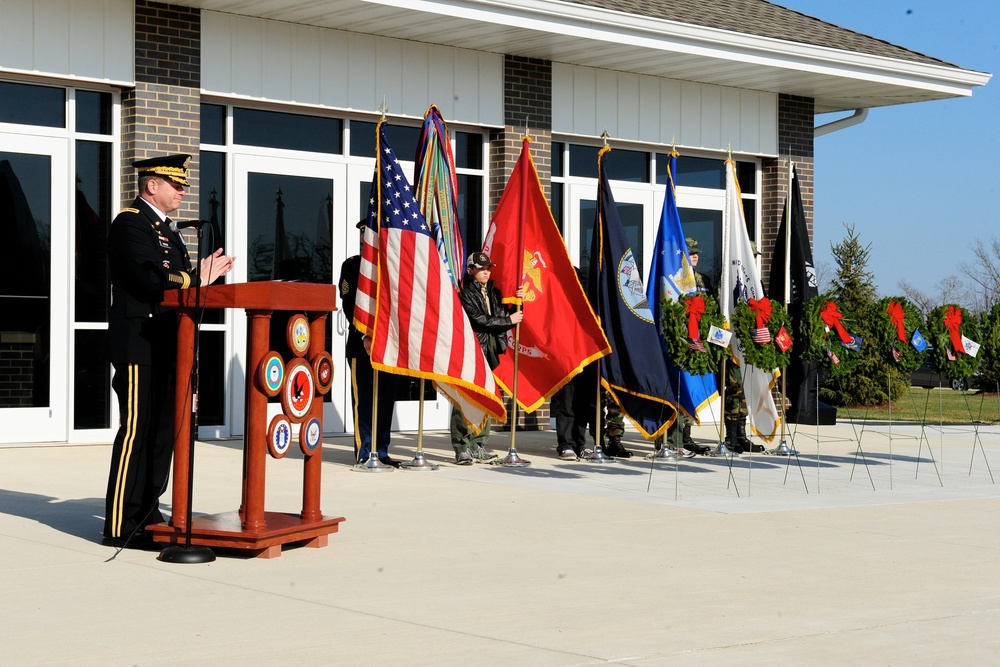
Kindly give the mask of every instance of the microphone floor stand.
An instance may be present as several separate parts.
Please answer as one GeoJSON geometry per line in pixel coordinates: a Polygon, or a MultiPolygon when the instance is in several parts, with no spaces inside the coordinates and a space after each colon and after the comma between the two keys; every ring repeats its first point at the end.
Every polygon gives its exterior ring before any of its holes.
{"type": "Polygon", "coordinates": [[[203,227],[198,225],[198,257],[199,279],[195,289],[195,303],[193,364],[190,377],[191,401],[190,430],[188,440],[189,456],[186,503],[187,507],[185,533],[185,541],[183,545],[172,545],[162,550],[157,557],[159,561],[178,563],[207,563],[217,560],[214,551],[208,546],[192,546],[191,541],[193,517],[192,512],[194,469],[194,454],[198,428],[199,351],[201,312],[201,279],[200,270],[203,227]]]}

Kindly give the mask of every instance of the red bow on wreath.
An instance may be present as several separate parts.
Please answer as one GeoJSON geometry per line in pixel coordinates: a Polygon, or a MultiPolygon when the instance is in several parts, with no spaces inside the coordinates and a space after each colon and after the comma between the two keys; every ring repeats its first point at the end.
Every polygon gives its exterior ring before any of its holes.
{"type": "Polygon", "coordinates": [[[944,315],[943,323],[945,327],[949,332],[953,348],[956,352],[965,353],[965,351],[960,331],[962,322],[961,309],[953,305],[951,305],[946,308],[944,315]]]}
{"type": "Polygon", "coordinates": [[[705,305],[703,297],[697,295],[692,297],[687,301],[685,313],[688,315],[688,338],[696,341],[700,339],[700,332],[699,334],[701,316],[705,314],[705,305]]]}
{"type": "Polygon", "coordinates": [[[752,312],[754,312],[756,319],[756,326],[758,329],[763,328],[767,325],[772,313],[772,308],[770,300],[765,296],[759,300],[752,298],[748,299],[748,304],[752,312]]]}
{"type": "Polygon", "coordinates": [[[841,323],[843,316],[839,311],[836,304],[832,301],[827,301],[823,307],[820,313],[821,318],[828,328],[835,329],[840,339],[844,343],[851,343],[854,339],[846,330],[841,323]]]}
{"type": "Polygon", "coordinates": [[[887,314],[889,315],[891,323],[896,327],[898,340],[906,342],[907,338],[905,333],[904,320],[905,314],[903,308],[899,302],[895,301],[891,301],[887,307],[887,314]]]}

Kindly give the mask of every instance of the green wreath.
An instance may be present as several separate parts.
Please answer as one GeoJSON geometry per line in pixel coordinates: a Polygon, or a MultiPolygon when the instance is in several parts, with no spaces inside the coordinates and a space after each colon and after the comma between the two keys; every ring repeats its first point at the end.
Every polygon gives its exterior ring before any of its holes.
{"type": "Polygon", "coordinates": [[[1000,386],[1000,303],[995,303],[990,310],[982,315],[980,325],[980,339],[976,340],[982,344],[979,356],[981,363],[979,374],[986,384],[1000,386]]]}
{"type": "Polygon", "coordinates": [[[927,339],[932,347],[929,351],[934,369],[950,379],[959,379],[975,375],[979,366],[980,360],[961,351],[955,351],[947,321],[956,313],[960,313],[961,320],[957,330],[960,335],[978,342],[980,334],[977,322],[963,307],[953,304],[947,304],[936,308],[929,313],[927,320],[927,339]],[[950,352],[955,359],[947,358],[950,352]]]}
{"type": "Polygon", "coordinates": [[[791,353],[791,344],[784,353],[775,345],[775,339],[783,327],[788,337],[793,335],[786,309],[778,301],[770,301],[771,314],[766,326],[770,333],[770,341],[766,343],[757,343],[752,340],[752,330],[757,329],[756,314],[747,301],[739,301],[731,317],[733,335],[739,339],[743,347],[745,363],[767,370],[783,369],[789,364],[791,353]]]}
{"type": "Polygon", "coordinates": [[[924,321],[918,309],[904,297],[895,296],[881,299],[875,306],[875,316],[872,328],[873,342],[877,347],[879,353],[890,365],[895,366],[902,374],[908,374],[918,369],[923,362],[926,352],[916,350],[910,342],[915,330],[925,328],[924,321]],[[904,340],[899,340],[899,331],[896,322],[901,317],[904,340]]]}
{"type": "Polygon", "coordinates": [[[841,309],[830,294],[822,294],[811,299],[805,304],[800,325],[800,334],[805,342],[803,357],[814,362],[821,368],[830,372],[831,376],[837,376],[847,373],[856,365],[860,358],[860,353],[844,347],[839,336],[832,328],[828,327],[822,316],[827,303],[833,303],[842,317],[841,324],[848,333],[857,324],[852,314],[841,309]],[[836,362],[831,356],[836,357],[836,362]]]}
{"type": "Polygon", "coordinates": [[[667,352],[678,366],[683,370],[694,375],[703,375],[717,370],[723,357],[727,354],[729,348],[709,343],[708,338],[709,330],[713,325],[721,329],[725,329],[725,321],[721,314],[717,301],[708,293],[698,293],[681,296],[678,300],[662,300],[660,330],[666,345],[667,352]],[[697,295],[703,299],[705,313],[701,316],[699,326],[699,335],[704,351],[691,349],[688,327],[689,316],[687,314],[688,303],[697,295]]]}

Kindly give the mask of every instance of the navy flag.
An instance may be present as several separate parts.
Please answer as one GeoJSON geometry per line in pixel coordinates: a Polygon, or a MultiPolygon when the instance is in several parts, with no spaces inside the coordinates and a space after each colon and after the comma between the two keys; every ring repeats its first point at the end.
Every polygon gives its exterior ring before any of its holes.
{"type": "Polygon", "coordinates": [[[670,382],[658,332],[636,261],[628,244],[606,174],[604,160],[611,147],[605,146],[598,155],[599,187],[597,213],[591,247],[588,287],[588,295],[613,352],[601,360],[601,382],[644,437],[651,440],[661,436],[676,419],[676,397],[670,382]]]}
{"type": "MultiPolygon", "coordinates": [[[[798,177],[791,167],[790,200],[784,210],[778,232],[771,265],[769,294],[776,299],[781,299],[785,305],[795,330],[799,330],[804,304],[818,295],[818,283],[803,206],[798,177]]],[[[785,371],[785,391],[791,405],[787,413],[788,421],[794,423],[817,424],[817,364],[803,358],[803,352],[808,343],[801,336],[793,337],[793,346],[789,364],[785,371]]]]}

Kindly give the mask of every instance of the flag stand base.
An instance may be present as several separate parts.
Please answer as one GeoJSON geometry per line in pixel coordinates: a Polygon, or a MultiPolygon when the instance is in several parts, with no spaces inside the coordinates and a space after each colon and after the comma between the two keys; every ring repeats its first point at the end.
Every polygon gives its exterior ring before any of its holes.
{"type": "Polygon", "coordinates": [[[770,453],[774,455],[785,456],[798,456],[799,452],[790,448],[787,444],[785,440],[782,440],[777,448],[776,448],[770,453]]]}
{"type": "Polygon", "coordinates": [[[527,467],[531,466],[531,462],[520,458],[515,448],[511,447],[508,452],[507,456],[502,461],[502,465],[509,467],[527,467]]]}
{"type": "Polygon", "coordinates": [[[431,471],[439,469],[439,465],[428,462],[424,456],[423,452],[417,452],[411,461],[401,463],[399,467],[409,470],[418,470],[431,471]]]}
{"type": "Polygon", "coordinates": [[[657,450],[652,454],[650,454],[645,457],[648,460],[658,461],[675,462],[680,458],[675,450],[669,448],[664,446],[657,450]]]}
{"type": "Polygon", "coordinates": [[[724,441],[719,443],[719,444],[713,453],[713,456],[729,458],[736,456],[726,445],[724,441]]]}
{"type": "Polygon", "coordinates": [[[604,453],[603,449],[600,445],[596,445],[593,452],[589,457],[581,459],[590,463],[613,463],[617,461],[613,458],[609,457],[604,453]]]}
{"type": "Polygon", "coordinates": [[[393,471],[396,468],[382,463],[376,455],[371,454],[365,463],[359,463],[352,467],[351,470],[361,472],[377,473],[393,471]]]}

